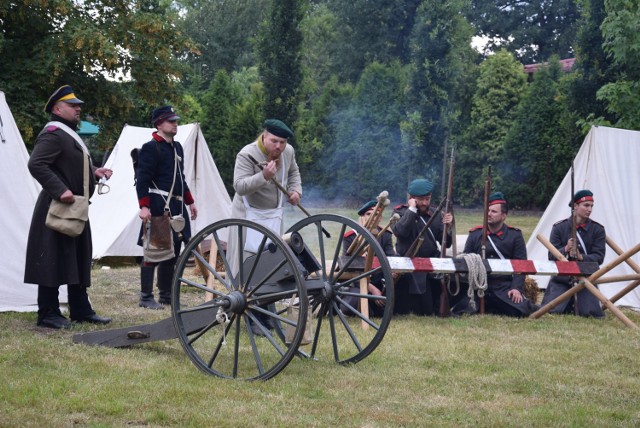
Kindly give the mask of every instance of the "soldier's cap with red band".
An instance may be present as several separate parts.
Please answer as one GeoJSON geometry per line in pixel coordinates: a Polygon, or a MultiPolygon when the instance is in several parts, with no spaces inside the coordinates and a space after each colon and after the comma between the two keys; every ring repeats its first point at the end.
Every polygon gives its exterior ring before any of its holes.
{"type": "Polygon", "coordinates": [[[488,201],[488,205],[490,206],[496,204],[507,204],[507,202],[502,192],[494,192],[489,196],[488,201]]]}
{"type": "Polygon", "coordinates": [[[51,114],[52,109],[56,102],[61,101],[72,104],[84,104],[84,102],[76,97],[73,90],[71,86],[65,85],[54,91],[46,103],[44,111],[51,114]]]}
{"type": "Polygon", "coordinates": [[[572,200],[569,204],[570,208],[573,204],[588,201],[594,201],[593,194],[590,190],[584,189],[577,192],[576,192],[572,200]]]}

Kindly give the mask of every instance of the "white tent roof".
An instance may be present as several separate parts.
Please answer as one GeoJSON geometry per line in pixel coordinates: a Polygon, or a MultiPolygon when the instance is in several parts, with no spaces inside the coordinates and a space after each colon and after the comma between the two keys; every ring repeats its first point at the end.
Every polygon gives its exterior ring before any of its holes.
{"type": "MultiPolygon", "coordinates": [[[[142,256],[142,249],[137,243],[141,222],[138,216],[139,209],[134,182],[134,173],[130,153],[133,148],[138,148],[151,139],[153,128],[125,126],[113,150],[104,166],[113,170],[113,175],[108,182],[111,192],[101,195],[95,192],[91,200],[89,215],[92,229],[93,245],[93,258],[97,259],[108,256],[142,256]]],[[[197,220],[192,221],[192,233],[195,234],[206,226],[214,222],[231,216],[231,201],[198,124],[179,125],[176,140],[183,144],[185,161],[185,174],[189,188],[194,196],[198,212],[197,220]]]]}
{"type": "MultiPolygon", "coordinates": [[[[0,241],[0,311],[18,311],[25,312],[37,310],[37,285],[23,283],[24,275],[27,239],[33,211],[41,187],[28,171],[27,163],[29,156],[14,119],[5,98],[5,94],[0,91],[0,193],[3,198],[3,206],[7,207],[0,219],[0,226],[3,236],[0,241]]],[[[66,302],[66,288],[61,288],[60,297],[60,302],[66,302]]]]}
{"type": "MultiPolygon", "coordinates": [[[[640,227],[638,227],[638,212],[640,208],[640,132],[604,127],[593,127],[585,139],[574,161],[574,190],[589,189],[594,193],[595,203],[591,218],[605,226],[606,234],[624,251],[629,250],[640,242],[640,227]]],[[[553,224],[570,216],[569,202],[571,198],[571,171],[569,170],[549,204],[527,243],[528,258],[535,260],[547,260],[549,251],[535,238],[539,233],[548,239],[553,224]]],[[[615,303],[619,305],[640,308],[640,288],[637,288],[615,303]]],[[[605,296],[611,297],[627,285],[627,283],[611,283],[598,286],[605,296]]],[[[636,273],[626,263],[622,263],[605,276],[632,274],[636,273]]],[[[615,259],[617,255],[608,245],[603,266],[615,259]]],[[[535,276],[540,288],[546,288],[549,277],[535,276]]],[[[640,255],[636,254],[632,259],[640,265],[640,255]]]]}

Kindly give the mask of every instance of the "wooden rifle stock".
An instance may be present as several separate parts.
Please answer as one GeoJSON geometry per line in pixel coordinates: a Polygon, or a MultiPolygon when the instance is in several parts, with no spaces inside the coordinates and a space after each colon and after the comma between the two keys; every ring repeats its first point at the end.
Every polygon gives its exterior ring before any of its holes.
{"type": "MultiPolygon", "coordinates": [[[[288,192],[286,188],[279,183],[275,177],[272,180],[278,189],[283,193],[288,196],[288,192]]],[[[249,159],[262,171],[265,167],[257,161],[252,155],[248,155],[249,159]]],[[[312,216],[311,215],[301,203],[298,203],[296,206],[308,217],[312,216]]],[[[330,233],[322,226],[322,231],[327,238],[331,238],[330,233]]]]}

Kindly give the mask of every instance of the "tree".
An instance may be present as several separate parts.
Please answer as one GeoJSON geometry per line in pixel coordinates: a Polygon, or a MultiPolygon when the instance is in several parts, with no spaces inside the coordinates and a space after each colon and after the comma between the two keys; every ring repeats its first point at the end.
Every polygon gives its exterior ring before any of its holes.
{"type": "MultiPolygon", "coordinates": [[[[505,138],[514,121],[516,109],[526,89],[526,76],[521,65],[512,54],[503,49],[491,56],[481,63],[475,93],[472,101],[471,122],[464,138],[460,139],[457,160],[456,186],[458,199],[464,205],[476,205],[482,201],[486,166],[491,165],[498,165],[503,159],[504,154],[505,138]]],[[[493,181],[498,184],[502,181],[494,174],[493,181]]]]}
{"type": "Polygon", "coordinates": [[[534,75],[534,79],[518,107],[514,124],[506,138],[504,159],[497,169],[503,178],[502,189],[508,197],[511,204],[518,208],[529,209],[545,208],[571,164],[572,160],[580,145],[581,137],[575,125],[576,119],[568,110],[566,100],[567,86],[557,57],[552,57],[548,67],[543,68],[534,75]]]}
{"type": "Polygon", "coordinates": [[[186,74],[185,84],[189,87],[194,86],[196,91],[205,89],[218,70],[222,69],[230,72],[255,65],[256,58],[252,48],[252,41],[258,34],[259,23],[265,18],[269,2],[260,0],[226,0],[222,1],[198,0],[189,1],[181,0],[186,11],[183,19],[179,21],[179,28],[194,41],[197,50],[187,54],[183,60],[188,66],[189,70],[186,74]]]}
{"type": "Polygon", "coordinates": [[[441,182],[441,166],[446,144],[455,144],[455,137],[467,125],[477,53],[470,46],[472,31],[471,27],[462,14],[469,3],[465,0],[457,0],[446,2],[435,0],[424,0],[418,9],[418,14],[411,38],[412,59],[411,63],[412,71],[407,107],[407,121],[403,124],[404,142],[403,151],[409,155],[411,159],[404,168],[406,174],[405,183],[419,176],[432,179],[436,184],[441,182]]]}
{"type": "Polygon", "coordinates": [[[407,70],[397,62],[388,66],[374,62],[366,67],[354,91],[350,102],[344,110],[334,113],[335,120],[334,124],[336,144],[334,149],[326,153],[320,162],[331,174],[333,178],[331,186],[325,194],[346,199],[355,203],[375,197],[383,190],[389,191],[392,197],[401,198],[406,190],[406,184],[404,180],[404,167],[406,159],[399,156],[398,149],[401,144],[400,124],[404,115],[404,93],[402,89],[407,84],[407,70]]]}
{"type": "Polygon", "coordinates": [[[10,100],[17,100],[11,106],[25,141],[29,146],[47,116],[42,112],[45,102],[54,89],[64,84],[71,84],[84,101],[83,112],[92,114],[101,127],[100,140],[105,147],[113,144],[124,123],[135,123],[132,118],[148,122],[151,106],[157,105],[176,95],[177,83],[181,68],[176,58],[178,54],[191,48],[189,40],[176,30],[173,24],[177,18],[175,11],[157,0],[85,0],[81,2],[70,0],[25,0],[16,2],[4,1],[0,7],[1,37],[0,54],[13,60],[3,62],[0,86],[10,100]]]}
{"type": "Polygon", "coordinates": [[[486,37],[488,41],[486,48],[490,51],[503,47],[515,54],[520,61],[526,64],[543,62],[548,60],[552,54],[556,54],[563,58],[568,58],[574,56],[573,45],[577,28],[576,23],[580,16],[578,4],[575,0],[521,0],[517,1],[507,0],[473,0],[469,18],[477,30],[477,35],[486,37]]]}
{"type": "Polygon", "coordinates": [[[300,27],[301,22],[304,16],[304,2],[297,0],[280,0],[272,3],[269,18],[262,23],[257,42],[259,70],[263,82],[265,94],[265,116],[279,119],[290,125],[294,124],[297,117],[296,112],[298,100],[297,95],[302,78],[301,55],[302,33],[300,27]]]}
{"type": "Polygon", "coordinates": [[[640,108],[640,54],[640,34],[637,29],[640,21],[640,4],[634,1],[624,0],[605,0],[606,17],[603,22],[602,29],[604,40],[604,49],[611,57],[618,71],[615,81],[607,84],[598,91],[598,99],[605,101],[607,105],[607,111],[618,118],[616,126],[628,129],[640,129],[640,118],[637,113],[640,108]]]}
{"type": "Polygon", "coordinates": [[[409,44],[410,37],[420,0],[352,0],[346,2],[342,0],[328,0],[327,5],[337,19],[336,31],[339,35],[339,41],[334,50],[337,56],[335,62],[342,66],[338,71],[341,82],[356,82],[367,65],[373,62],[388,64],[398,60],[404,65],[410,62],[411,52],[409,44]]]}
{"type": "Polygon", "coordinates": [[[604,5],[604,0],[585,0],[583,4],[582,15],[579,25],[575,48],[576,52],[576,62],[574,66],[573,80],[570,85],[570,92],[568,100],[570,108],[585,126],[582,132],[586,133],[592,124],[609,124],[616,121],[615,116],[607,112],[605,101],[597,99],[597,91],[606,84],[615,81],[616,68],[612,65],[612,60],[605,52],[603,48],[603,37],[600,28],[606,15],[604,5]]]}

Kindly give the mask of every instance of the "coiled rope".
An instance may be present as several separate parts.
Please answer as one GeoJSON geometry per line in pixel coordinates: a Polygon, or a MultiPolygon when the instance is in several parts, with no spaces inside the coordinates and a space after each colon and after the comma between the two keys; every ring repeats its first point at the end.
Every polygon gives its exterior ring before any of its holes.
{"type": "Polygon", "coordinates": [[[469,305],[472,309],[476,310],[476,305],[474,297],[474,291],[476,291],[479,298],[483,298],[488,287],[486,267],[485,269],[482,257],[478,254],[473,253],[469,254],[462,253],[456,257],[464,259],[468,269],[468,274],[467,274],[469,286],[467,292],[469,299],[469,305]]]}

